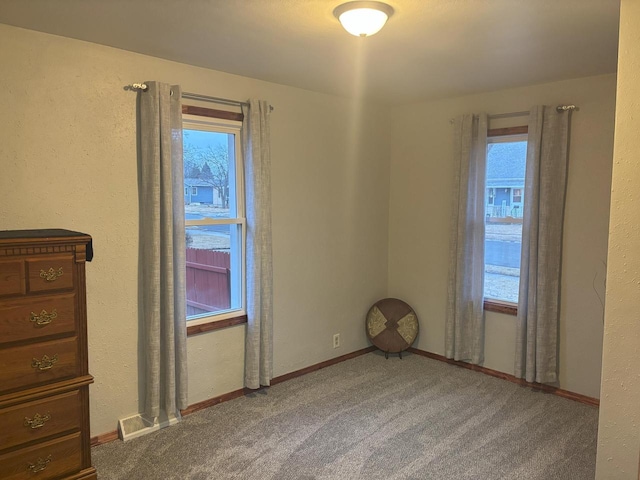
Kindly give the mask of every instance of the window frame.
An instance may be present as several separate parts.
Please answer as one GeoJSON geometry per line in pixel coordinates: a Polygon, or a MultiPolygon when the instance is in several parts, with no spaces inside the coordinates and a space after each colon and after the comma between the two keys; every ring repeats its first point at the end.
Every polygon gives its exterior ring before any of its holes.
{"type": "MultiPolygon", "coordinates": [[[[490,129],[487,130],[487,146],[491,143],[507,142],[512,141],[519,141],[513,137],[527,137],[528,142],[528,125],[523,126],[518,126],[502,128],[490,129]],[[497,138],[500,140],[496,141],[492,140],[497,138]]],[[[518,305],[517,303],[496,299],[483,297],[483,306],[485,311],[500,313],[516,316],[518,312],[518,305]]],[[[524,198],[524,187],[522,190],[522,195],[524,198]]]]}
{"type": "Polygon", "coordinates": [[[185,220],[185,227],[193,225],[240,225],[241,234],[240,283],[240,308],[226,310],[220,313],[208,312],[186,318],[187,336],[197,334],[241,324],[247,323],[246,304],[246,289],[247,285],[246,270],[246,197],[244,185],[244,161],[241,142],[243,114],[187,105],[183,105],[182,110],[183,130],[196,130],[230,134],[234,134],[236,210],[234,217],[215,219],[185,220]]]}

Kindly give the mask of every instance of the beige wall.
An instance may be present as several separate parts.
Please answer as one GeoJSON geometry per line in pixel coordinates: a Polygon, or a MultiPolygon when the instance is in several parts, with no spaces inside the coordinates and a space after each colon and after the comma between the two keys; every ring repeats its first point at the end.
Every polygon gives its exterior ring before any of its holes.
{"type": "MultiPolygon", "coordinates": [[[[92,44],[0,25],[0,193],[0,229],[59,227],[87,232],[94,237],[95,260],[87,266],[90,369],[96,380],[91,389],[92,436],[116,429],[117,418],[138,412],[138,330],[137,326],[138,214],[136,151],[136,93],[123,89],[129,83],[150,80],[182,84],[184,91],[234,99],[265,98],[276,107],[272,118],[274,318],[274,374],[279,375],[367,346],[362,320],[369,306],[387,292],[388,174],[389,144],[386,112],[372,106],[364,110],[358,102],[198,68],[92,44]],[[332,349],[332,334],[341,333],[341,348],[332,349]]],[[[243,387],[244,327],[240,326],[188,338],[190,404],[243,387]]]]}
{"type": "Polygon", "coordinates": [[[622,0],[619,48],[617,100],[608,261],[603,366],[596,477],[603,480],[630,480],[639,478],[638,469],[640,446],[640,195],[640,29],[640,3],[635,0],[622,0]]]}
{"type": "MultiPolygon", "coordinates": [[[[401,297],[413,306],[420,319],[421,327],[418,348],[443,355],[448,266],[450,197],[453,173],[451,160],[453,142],[450,120],[460,114],[483,111],[490,114],[525,111],[535,104],[556,104],[575,103],[580,109],[573,115],[564,237],[560,343],[560,387],[593,397],[599,397],[603,325],[603,307],[597,295],[604,298],[604,284],[615,104],[615,75],[607,75],[449,99],[395,108],[391,116],[393,132],[392,142],[389,241],[389,295],[401,297]]],[[[486,318],[485,367],[513,374],[516,317],[487,312],[486,318]]],[[[526,124],[526,118],[510,119],[511,124],[526,124]]]]}

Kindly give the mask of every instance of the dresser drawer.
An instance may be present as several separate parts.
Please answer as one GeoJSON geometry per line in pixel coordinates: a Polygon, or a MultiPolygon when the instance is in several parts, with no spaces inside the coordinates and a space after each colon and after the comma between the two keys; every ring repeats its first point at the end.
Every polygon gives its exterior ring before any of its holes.
{"type": "Polygon", "coordinates": [[[76,332],[76,321],[75,310],[76,300],[75,293],[46,297],[26,297],[0,303],[0,344],[23,340],[38,339],[45,336],[76,332]]]}
{"type": "Polygon", "coordinates": [[[0,456],[1,475],[3,480],[45,480],[57,478],[78,471],[82,468],[82,446],[80,432],[5,454],[0,456]]]}
{"type": "Polygon", "coordinates": [[[68,289],[73,288],[74,284],[74,280],[73,276],[74,270],[74,259],[73,255],[53,255],[45,257],[30,259],[26,259],[28,280],[28,292],[40,292],[44,291],[68,289]]]}
{"type": "Polygon", "coordinates": [[[25,283],[24,262],[21,260],[11,259],[13,260],[0,260],[0,297],[8,295],[16,295],[25,293],[25,283]]]}
{"type": "Polygon", "coordinates": [[[61,433],[81,429],[81,404],[80,391],[76,390],[51,397],[21,404],[0,410],[0,425],[2,425],[3,433],[0,437],[0,450],[61,433]]]}
{"type": "Polygon", "coordinates": [[[59,340],[28,345],[0,350],[0,393],[11,390],[44,384],[65,378],[73,377],[81,374],[78,359],[78,344],[76,336],[59,340]]]}

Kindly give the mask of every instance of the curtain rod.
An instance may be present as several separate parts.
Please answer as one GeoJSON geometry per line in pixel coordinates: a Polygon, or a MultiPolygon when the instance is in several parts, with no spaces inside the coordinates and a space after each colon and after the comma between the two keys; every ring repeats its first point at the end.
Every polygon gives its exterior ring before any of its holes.
{"type": "MultiPolygon", "coordinates": [[[[182,94],[182,98],[194,100],[221,104],[240,107],[249,105],[248,102],[245,102],[217,97],[208,96],[194,93],[184,92],[182,94]]],[[[138,90],[147,91],[147,85],[143,83],[134,83],[129,86],[134,90],[138,90]]],[[[274,110],[274,106],[269,105],[270,112],[274,110]]]]}
{"type": "Polygon", "coordinates": [[[487,118],[490,119],[509,118],[514,117],[529,116],[530,112],[528,109],[527,111],[515,112],[504,113],[494,114],[487,115],[487,118]]]}
{"type": "MultiPolygon", "coordinates": [[[[507,118],[527,116],[531,113],[528,109],[527,111],[513,112],[494,114],[487,115],[488,120],[503,118],[507,118]]],[[[556,112],[572,111],[577,110],[577,106],[572,104],[567,105],[560,105],[556,106],[556,112]]],[[[450,123],[454,123],[454,119],[450,119],[450,123]]]]}

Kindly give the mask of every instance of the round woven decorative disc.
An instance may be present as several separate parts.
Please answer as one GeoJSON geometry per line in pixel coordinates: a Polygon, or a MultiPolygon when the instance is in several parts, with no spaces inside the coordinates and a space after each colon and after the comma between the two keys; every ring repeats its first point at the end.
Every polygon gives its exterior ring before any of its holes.
{"type": "Polygon", "coordinates": [[[401,300],[393,298],[386,298],[375,303],[370,309],[366,318],[366,332],[368,337],[375,346],[384,352],[395,353],[401,352],[409,348],[416,339],[419,329],[418,319],[414,311],[408,304],[401,300]]]}

